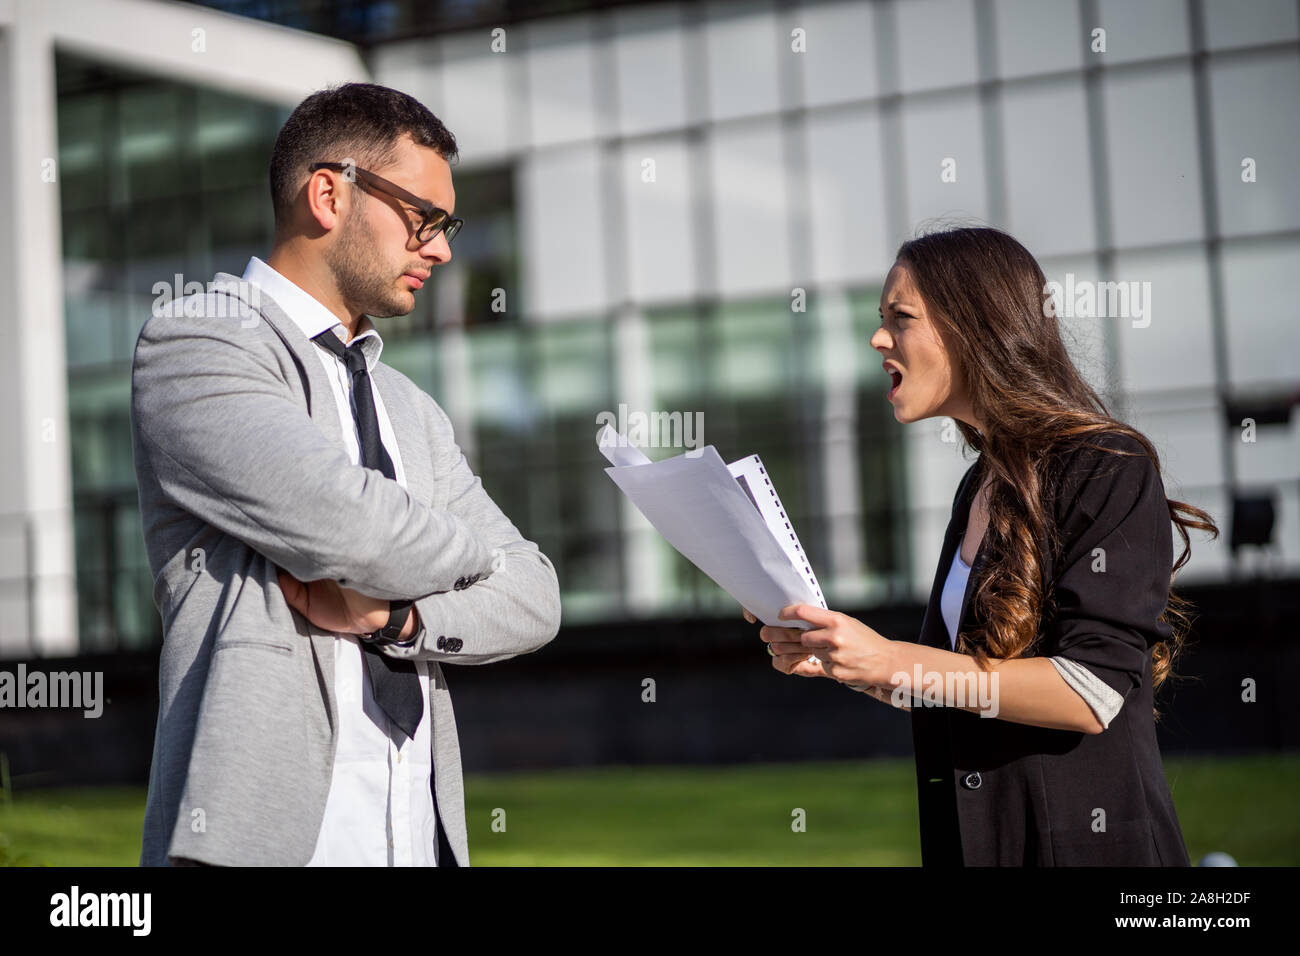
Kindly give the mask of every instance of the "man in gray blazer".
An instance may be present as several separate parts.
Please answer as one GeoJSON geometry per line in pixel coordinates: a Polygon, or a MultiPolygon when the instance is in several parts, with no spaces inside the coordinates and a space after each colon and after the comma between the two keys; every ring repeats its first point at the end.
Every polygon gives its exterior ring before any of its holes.
{"type": "Polygon", "coordinates": [[[132,440],[147,551],[163,626],[159,710],[143,835],[142,865],[469,865],[457,729],[441,663],[483,664],[536,650],[556,636],[561,611],[554,566],[490,500],[456,444],[447,414],[409,379],[378,360],[383,343],[369,318],[408,314],[430,269],[451,259],[450,240],[458,230],[449,163],[456,157],[455,140],[433,114],[405,94],[367,83],[314,93],[295,110],[279,134],[270,166],[277,235],[267,262],[254,258],[242,278],[219,272],[206,291],[155,309],[136,342],[132,383],[132,440]]]}

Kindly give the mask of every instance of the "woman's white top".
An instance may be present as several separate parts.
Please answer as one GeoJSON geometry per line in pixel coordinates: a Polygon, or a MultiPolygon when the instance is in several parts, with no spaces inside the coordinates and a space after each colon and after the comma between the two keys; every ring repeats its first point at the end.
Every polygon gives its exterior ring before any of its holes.
{"type": "MultiPolygon", "coordinates": [[[[1063,678],[1088,704],[1103,727],[1107,727],[1124,703],[1123,697],[1079,662],[1061,657],[1048,658],[1063,678]]],[[[971,568],[961,558],[961,541],[959,540],[941,595],[940,607],[950,640],[950,646],[954,651],[962,606],[971,568]]]]}
{"type": "Polygon", "coordinates": [[[961,557],[961,546],[960,541],[954,552],[953,560],[941,594],[941,612],[950,637],[950,645],[955,651],[955,641],[961,610],[971,568],[961,557]]]}

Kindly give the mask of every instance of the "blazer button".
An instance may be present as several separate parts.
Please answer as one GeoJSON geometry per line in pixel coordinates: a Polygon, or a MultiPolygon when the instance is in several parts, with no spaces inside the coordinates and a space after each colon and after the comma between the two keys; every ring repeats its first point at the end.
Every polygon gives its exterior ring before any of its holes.
{"type": "Polygon", "coordinates": [[[963,785],[970,790],[976,790],[980,788],[982,784],[982,778],[979,772],[973,772],[966,775],[963,779],[963,785]]]}
{"type": "Polygon", "coordinates": [[[446,642],[445,636],[441,635],[437,638],[436,645],[437,649],[441,650],[445,648],[446,642]]]}

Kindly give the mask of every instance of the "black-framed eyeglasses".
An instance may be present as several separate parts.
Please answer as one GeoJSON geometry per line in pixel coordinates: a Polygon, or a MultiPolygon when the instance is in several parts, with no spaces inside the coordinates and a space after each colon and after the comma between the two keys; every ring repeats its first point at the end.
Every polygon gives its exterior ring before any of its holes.
{"type": "Polygon", "coordinates": [[[331,169],[347,173],[351,172],[373,189],[413,205],[422,212],[423,218],[416,232],[417,240],[422,244],[429,242],[440,232],[444,234],[449,245],[463,227],[463,219],[452,216],[432,203],[373,173],[351,164],[332,162],[317,162],[308,167],[311,172],[321,169],[331,169]]]}

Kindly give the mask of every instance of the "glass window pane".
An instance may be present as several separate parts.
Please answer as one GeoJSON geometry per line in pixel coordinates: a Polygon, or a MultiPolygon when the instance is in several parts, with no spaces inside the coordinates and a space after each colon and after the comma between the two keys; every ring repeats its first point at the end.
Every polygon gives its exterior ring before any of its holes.
{"type": "Polygon", "coordinates": [[[531,475],[536,465],[535,447],[543,438],[539,407],[528,379],[524,343],[516,330],[483,325],[464,334],[468,352],[469,399],[471,403],[472,435],[457,435],[460,446],[473,448],[470,463],[490,497],[527,539],[535,541],[550,558],[551,553],[542,535],[548,519],[546,509],[531,505],[538,494],[544,499],[552,481],[550,473],[531,475]],[[522,473],[530,476],[528,481],[521,480],[522,473]]]}
{"type": "Polygon", "coordinates": [[[537,422],[538,404],[527,378],[521,338],[509,330],[497,327],[481,327],[466,334],[470,357],[471,396],[476,427],[493,426],[511,434],[511,441],[537,422]]]}
{"type": "Polygon", "coordinates": [[[686,121],[686,83],[685,42],[680,25],[681,13],[674,7],[646,7],[614,11],[615,34],[614,53],[620,125],[623,135],[634,135],[682,126],[686,121]]]}
{"type": "MultiPolygon", "coordinates": [[[[599,609],[607,612],[619,603],[619,543],[615,531],[621,494],[603,471],[604,460],[595,444],[596,412],[613,408],[609,334],[610,326],[605,322],[576,321],[537,327],[531,336],[536,374],[536,393],[550,427],[541,431],[532,443],[528,479],[542,478],[530,495],[533,522],[553,543],[547,554],[556,564],[564,593],[589,613],[599,609]]],[[[522,478],[516,464],[515,480],[522,478]]]]}
{"type": "Polygon", "coordinates": [[[888,235],[886,193],[879,115],[873,107],[809,115],[807,123],[808,151],[808,176],[811,192],[813,273],[817,282],[858,283],[884,275],[892,264],[893,249],[888,235]]]}
{"type": "Polygon", "coordinates": [[[1266,242],[1225,243],[1222,254],[1230,384],[1235,387],[1257,383],[1294,383],[1296,376],[1296,355],[1300,353],[1300,335],[1297,331],[1294,282],[1300,263],[1300,241],[1291,239],[1266,242]]]}
{"type": "Polygon", "coordinates": [[[757,400],[773,393],[793,394],[805,375],[799,360],[807,343],[796,341],[796,316],[785,302],[765,300],[749,303],[725,303],[715,319],[714,333],[716,346],[710,378],[718,394],[733,399],[740,398],[757,400]]]}
{"type": "Polygon", "coordinates": [[[532,253],[524,259],[529,318],[546,319],[603,310],[607,305],[602,157],[594,145],[528,154],[522,161],[520,174],[521,220],[525,245],[532,253]]]}
{"type": "Polygon", "coordinates": [[[1211,60],[1209,78],[1220,228],[1224,235],[1238,235],[1300,228],[1300,189],[1296,188],[1293,172],[1300,145],[1300,54],[1289,52],[1253,55],[1251,59],[1211,60]],[[1248,157],[1254,161],[1253,182],[1243,182],[1243,161],[1248,157]]]}
{"type": "Polygon", "coordinates": [[[267,237],[273,233],[274,221],[266,185],[247,186],[211,193],[202,197],[204,220],[208,228],[206,253],[213,271],[221,271],[236,275],[242,275],[250,257],[254,255],[264,259],[268,254],[267,237]]]}
{"type": "Polygon", "coordinates": [[[1069,253],[1093,248],[1096,240],[1090,156],[1083,131],[1087,129],[1087,115],[1081,81],[1076,77],[1060,80],[1052,79],[1004,88],[1002,118],[1008,223],[1009,231],[1037,256],[1069,253]],[[1051,130],[1071,131],[1059,135],[1051,130]],[[1044,124],[1050,116],[1050,131],[1044,124]]]}
{"type": "Polygon", "coordinates": [[[802,68],[805,104],[814,106],[875,97],[878,90],[876,46],[877,41],[871,5],[858,2],[834,2],[806,5],[795,17],[796,24],[806,29],[807,51],[797,56],[796,61],[802,68]]]}
{"type": "Polygon", "coordinates": [[[1207,46],[1211,49],[1221,49],[1294,40],[1299,33],[1297,4],[1292,0],[1253,0],[1245,4],[1237,0],[1201,0],[1204,11],[1207,46]]]}
{"type": "Polygon", "coordinates": [[[1085,56],[1090,63],[1099,56],[1106,65],[1187,53],[1189,49],[1189,35],[1186,0],[1145,0],[1135,3],[1130,0],[1098,0],[1099,24],[1085,24],[1089,49],[1085,56]],[[1106,50],[1104,54],[1091,53],[1091,32],[1097,25],[1106,29],[1106,50]]]}
{"type": "Polygon", "coordinates": [[[1080,29],[1078,4],[1070,2],[1045,3],[1040,0],[996,0],[993,7],[999,73],[1004,77],[1017,77],[1078,68],[1081,64],[1086,37],[1080,29]]]}
{"type": "MultiPolygon", "coordinates": [[[[216,190],[244,186],[256,186],[264,205],[268,202],[268,181],[269,149],[279,128],[278,111],[265,105],[207,90],[198,90],[197,95],[198,121],[196,136],[200,164],[198,170],[188,169],[188,176],[200,175],[203,189],[216,190]]],[[[191,182],[190,189],[199,185],[191,182]]]]}
{"type": "Polygon", "coordinates": [[[548,414],[558,417],[589,416],[593,423],[583,434],[583,441],[595,435],[594,410],[607,407],[611,393],[611,366],[608,341],[610,325],[603,321],[581,320],[554,324],[538,329],[533,338],[536,347],[537,377],[537,399],[548,414]]]}
{"type": "Polygon", "coordinates": [[[142,294],[150,292],[159,280],[173,286],[177,273],[182,276],[182,284],[191,281],[205,282],[212,277],[202,275],[188,253],[188,247],[192,240],[192,217],[185,204],[169,200],[138,201],[132,205],[133,214],[127,219],[125,234],[125,277],[127,290],[142,294]]]}
{"type": "Polygon", "coordinates": [[[102,93],[90,92],[59,97],[58,106],[58,168],[60,202],[64,211],[100,207],[104,205],[109,183],[108,166],[109,152],[105,140],[108,117],[108,97],[102,93]]]}
{"type": "Polygon", "coordinates": [[[1113,321],[1098,314],[1101,310],[1087,307],[1087,300],[1079,298],[1085,283],[1094,290],[1097,284],[1112,277],[1100,275],[1095,254],[1038,259],[1048,283],[1058,283],[1062,291],[1056,305],[1061,335],[1073,364],[1087,383],[1104,397],[1109,388],[1114,371],[1109,365],[1108,338],[1113,321]],[[1069,293],[1071,289],[1076,290],[1072,299],[1069,293]]]}
{"type": "Polygon", "coordinates": [[[988,218],[983,127],[976,93],[972,92],[905,102],[902,110],[903,146],[908,202],[906,227],[909,233],[925,220],[932,217],[973,217],[984,220],[988,218]]]}
{"type": "Polygon", "coordinates": [[[542,146],[577,140],[588,140],[597,134],[595,91],[602,80],[596,74],[589,18],[581,17],[536,22],[527,26],[527,56],[528,100],[531,112],[532,146],[542,146]]]}
{"type": "Polygon", "coordinates": [[[1203,248],[1121,253],[1115,257],[1116,278],[1150,284],[1145,316],[1116,319],[1115,328],[1124,389],[1129,393],[1165,390],[1212,390],[1215,378],[1213,360],[1214,342],[1210,317],[1208,268],[1203,248]]]}
{"type": "MultiPolygon", "coordinates": [[[[518,98],[514,93],[511,72],[513,61],[509,53],[492,53],[489,48],[487,32],[452,35],[441,40],[442,83],[440,104],[426,103],[456,136],[460,154],[469,161],[479,162],[502,158],[512,143],[511,130],[519,130],[523,118],[518,98]]],[[[507,52],[512,33],[507,30],[507,52]]]]}
{"type": "Polygon", "coordinates": [[[113,328],[117,310],[114,293],[101,292],[65,296],[65,328],[67,361],[70,367],[108,363],[112,360],[114,354],[113,339],[113,328]]]}
{"type": "Polygon", "coordinates": [[[696,292],[696,240],[700,225],[693,213],[693,154],[680,137],[626,143],[621,152],[620,168],[627,222],[629,289],[633,301],[645,303],[687,299],[696,292]]]}
{"type": "Polygon", "coordinates": [[[788,49],[788,45],[778,40],[772,7],[765,3],[747,3],[713,2],[708,5],[708,19],[704,27],[708,73],[709,102],[713,119],[723,119],[774,112],[779,106],[777,49],[788,49]]]}
{"type": "Polygon", "coordinates": [[[894,6],[897,34],[897,58],[901,91],[905,92],[975,83],[978,78],[975,17],[971,0],[911,0],[894,6]]]}
{"type": "MultiPolygon", "coordinates": [[[[1223,483],[1224,419],[1220,405],[1212,393],[1199,400],[1183,400],[1175,404],[1157,393],[1132,395],[1127,404],[1128,420],[1154,443],[1160,458],[1167,496],[1184,501],[1192,490],[1219,487],[1223,483]]],[[[1193,556],[1199,561],[1205,538],[1193,533],[1193,556]]],[[[1229,529],[1225,521],[1221,527],[1225,538],[1229,529]]],[[[1181,549],[1181,543],[1176,541],[1175,557],[1181,549]]],[[[1216,519],[1226,515],[1223,511],[1216,511],[1216,519]]]]}
{"type": "Polygon", "coordinates": [[[699,315],[693,310],[681,312],[650,313],[647,317],[646,333],[650,356],[655,406],[664,408],[695,409],[703,399],[709,388],[709,380],[705,374],[710,362],[706,351],[710,341],[699,315]]]}
{"type": "Polygon", "coordinates": [[[406,375],[422,390],[430,394],[438,394],[439,386],[437,343],[432,337],[424,336],[409,338],[389,335],[381,325],[380,332],[384,342],[382,361],[406,375]]]}
{"type": "Polygon", "coordinates": [[[193,93],[178,86],[147,85],[136,88],[127,88],[121,94],[118,106],[120,121],[120,159],[126,179],[128,198],[133,201],[173,195],[186,189],[188,180],[193,176],[191,145],[188,137],[193,121],[193,93]]]}
{"type": "Polygon", "coordinates": [[[379,44],[371,49],[372,67],[376,83],[400,90],[415,98],[441,118],[441,65],[439,61],[440,46],[437,40],[425,36],[406,41],[395,41],[379,44]]]}
{"type": "Polygon", "coordinates": [[[1109,175],[1110,206],[1115,244],[1119,247],[1181,241],[1202,236],[1204,229],[1192,81],[1189,68],[1183,64],[1144,71],[1102,75],[1109,175]]]}
{"type": "Polygon", "coordinates": [[[709,191],[713,204],[717,290],[722,295],[778,292],[788,296],[790,284],[789,208],[780,127],[775,121],[765,121],[714,128],[709,148],[710,170],[709,191]]]}
{"type": "Polygon", "coordinates": [[[120,243],[114,241],[114,223],[121,218],[121,214],[106,206],[72,211],[64,207],[62,219],[63,274],[65,295],[81,295],[94,291],[106,291],[118,288],[123,284],[120,272],[120,243]]]}

